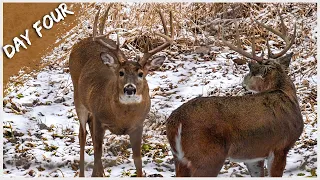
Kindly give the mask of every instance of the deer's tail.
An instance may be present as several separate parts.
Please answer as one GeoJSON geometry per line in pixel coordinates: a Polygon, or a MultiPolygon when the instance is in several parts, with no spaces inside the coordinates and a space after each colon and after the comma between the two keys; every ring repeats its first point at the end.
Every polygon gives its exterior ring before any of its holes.
{"type": "Polygon", "coordinates": [[[185,153],[183,149],[182,142],[182,138],[181,134],[182,130],[182,123],[178,123],[180,124],[177,126],[173,124],[167,124],[167,135],[171,148],[172,153],[174,157],[175,164],[176,170],[176,176],[179,177],[187,176],[191,176],[191,161],[190,161],[185,157],[185,153]]]}

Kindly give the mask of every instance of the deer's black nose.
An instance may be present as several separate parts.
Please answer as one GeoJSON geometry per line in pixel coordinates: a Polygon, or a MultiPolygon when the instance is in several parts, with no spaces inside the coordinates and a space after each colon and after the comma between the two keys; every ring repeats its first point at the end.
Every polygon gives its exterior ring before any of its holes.
{"type": "Polygon", "coordinates": [[[130,84],[124,87],[124,93],[128,95],[132,95],[136,94],[136,89],[134,85],[130,84]]]}
{"type": "Polygon", "coordinates": [[[247,90],[246,86],[243,82],[242,86],[244,90],[247,90]]]}

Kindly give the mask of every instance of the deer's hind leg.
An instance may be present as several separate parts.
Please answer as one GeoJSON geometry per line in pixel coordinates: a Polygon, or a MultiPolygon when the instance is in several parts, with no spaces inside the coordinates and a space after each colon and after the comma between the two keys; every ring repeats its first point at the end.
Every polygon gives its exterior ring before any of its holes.
{"type": "Polygon", "coordinates": [[[190,169],[189,168],[187,164],[184,164],[178,161],[176,157],[174,158],[175,164],[176,177],[190,177],[191,175],[190,169]]]}
{"type": "Polygon", "coordinates": [[[251,162],[246,162],[245,165],[247,166],[249,173],[251,176],[252,177],[264,177],[264,160],[259,160],[261,161],[251,162]]]}
{"type": "Polygon", "coordinates": [[[90,133],[92,140],[92,142],[94,137],[93,124],[93,118],[92,114],[89,114],[88,118],[88,122],[87,120],[89,127],[90,133]]]}
{"type": "MultiPolygon", "coordinates": [[[[190,168],[191,176],[196,177],[217,177],[224,163],[227,156],[230,145],[227,142],[227,138],[224,134],[216,133],[211,131],[209,132],[204,131],[202,132],[198,132],[193,139],[198,141],[197,143],[193,142],[190,142],[189,147],[192,146],[192,151],[187,154],[187,158],[190,162],[188,166],[190,168]]],[[[218,132],[220,131],[215,131],[218,132]]]]}
{"type": "Polygon", "coordinates": [[[80,161],[79,165],[80,171],[79,177],[84,177],[84,155],[86,139],[87,132],[86,131],[86,121],[87,123],[89,113],[87,109],[79,102],[78,98],[75,98],[75,104],[77,115],[79,119],[80,123],[79,130],[79,134],[80,152],[80,161]]]}
{"type": "Polygon", "coordinates": [[[206,157],[201,158],[201,160],[202,162],[195,163],[197,164],[191,162],[191,176],[196,177],[217,177],[224,163],[227,156],[227,153],[224,153],[218,152],[213,155],[206,157]]]}
{"type": "Polygon", "coordinates": [[[80,125],[79,131],[79,135],[80,149],[80,162],[79,164],[80,168],[80,172],[79,176],[82,177],[84,177],[84,154],[85,148],[86,138],[86,134],[87,136],[85,129],[84,131],[80,125]]]}
{"type": "Polygon", "coordinates": [[[282,177],[284,169],[285,169],[286,164],[286,160],[287,154],[289,150],[278,150],[271,153],[270,154],[268,158],[268,172],[269,176],[274,177],[282,177]]]}

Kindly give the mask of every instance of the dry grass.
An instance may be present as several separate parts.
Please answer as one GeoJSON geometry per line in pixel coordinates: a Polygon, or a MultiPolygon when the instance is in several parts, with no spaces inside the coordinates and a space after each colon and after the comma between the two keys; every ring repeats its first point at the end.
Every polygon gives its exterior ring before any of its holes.
{"type": "MultiPolygon", "coordinates": [[[[158,12],[159,9],[163,12],[166,22],[169,22],[169,12],[172,11],[174,16],[173,23],[175,31],[174,44],[170,49],[164,51],[169,52],[175,51],[179,53],[192,52],[199,46],[212,46],[223,47],[219,42],[222,25],[226,32],[226,39],[230,41],[234,38],[234,23],[236,20],[239,24],[241,42],[244,47],[252,45],[248,39],[252,33],[256,35],[257,50],[266,49],[266,37],[276,42],[274,46],[275,49],[284,47],[284,43],[275,35],[267,32],[262,28],[252,24],[252,19],[256,19],[277,28],[280,22],[277,12],[277,7],[283,14],[285,23],[288,27],[290,34],[293,30],[292,21],[297,21],[297,36],[294,47],[295,54],[294,59],[301,58],[306,58],[316,55],[316,42],[315,38],[310,38],[313,30],[309,22],[301,21],[307,18],[312,19],[312,15],[316,10],[316,3],[283,3],[279,4],[269,3],[129,3],[114,3],[109,12],[109,17],[106,24],[105,33],[117,28],[121,33],[121,37],[125,38],[122,48],[129,57],[135,57],[136,54],[141,52],[143,47],[148,44],[149,48],[153,48],[162,43],[162,39],[154,35],[154,31],[163,32],[163,27],[158,12]],[[308,48],[308,52],[303,52],[308,48]]],[[[15,90],[30,78],[35,76],[42,68],[52,66],[52,64],[61,64],[68,68],[68,53],[62,57],[41,63],[39,70],[27,69],[17,77],[11,79],[5,89],[4,96],[10,92],[15,90]],[[31,74],[27,78],[25,74],[31,74]]],[[[107,3],[83,3],[79,13],[81,15],[79,18],[79,29],[84,30],[85,36],[80,38],[91,36],[94,15],[99,7],[104,11],[109,4],[107,3]]],[[[316,73],[316,68],[312,68],[312,73],[316,73]]],[[[69,54],[71,47],[68,51],[69,54]]]]}

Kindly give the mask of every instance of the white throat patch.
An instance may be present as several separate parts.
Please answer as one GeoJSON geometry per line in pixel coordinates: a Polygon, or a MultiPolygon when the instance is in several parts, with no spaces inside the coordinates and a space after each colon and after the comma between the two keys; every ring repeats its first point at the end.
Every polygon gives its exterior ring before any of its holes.
{"type": "Polygon", "coordinates": [[[121,104],[136,104],[141,102],[142,100],[142,95],[120,95],[119,100],[121,104]]]}
{"type": "Polygon", "coordinates": [[[254,94],[260,93],[257,91],[249,89],[248,91],[253,93],[254,94]]]}

